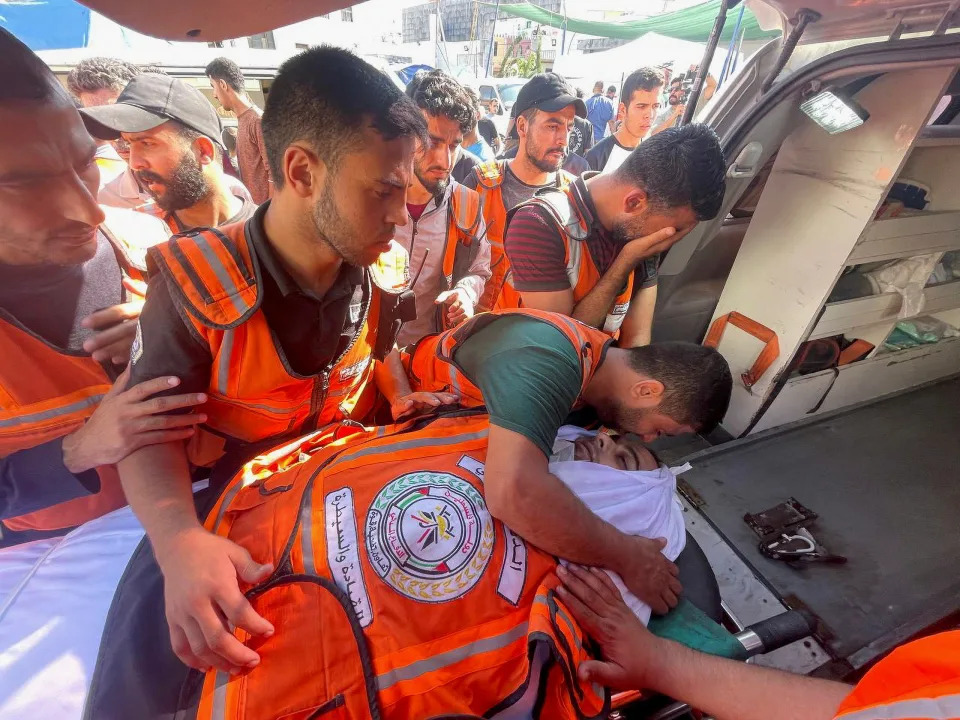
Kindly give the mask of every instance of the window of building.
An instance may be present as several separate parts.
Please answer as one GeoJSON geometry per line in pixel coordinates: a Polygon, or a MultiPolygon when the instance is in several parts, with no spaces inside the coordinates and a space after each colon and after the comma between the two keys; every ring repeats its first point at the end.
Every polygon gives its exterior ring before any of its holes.
{"type": "Polygon", "coordinates": [[[295,43],[295,46],[297,50],[308,50],[310,47],[310,45],[302,43],[295,43]]]}
{"type": "Polygon", "coordinates": [[[249,36],[249,45],[251,48],[262,49],[276,49],[274,35],[272,31],[249,36]]]}
{"type": "Polygon", "coordinates": [[[351,8],[341,9],[341,20],[344,22],[354,22],[353,13],[353,9],[351,8]]]}

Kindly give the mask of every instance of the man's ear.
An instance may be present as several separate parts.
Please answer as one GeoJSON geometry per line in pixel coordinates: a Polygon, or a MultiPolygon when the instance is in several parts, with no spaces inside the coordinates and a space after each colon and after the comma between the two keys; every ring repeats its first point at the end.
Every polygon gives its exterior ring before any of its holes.
{"type": "Polygon", "coordinates": [[[635,408],[655,408],[661,403],[665,390],[664,386],[660,381],[646,378],[636,382],[631,386],[630,391],[631,406],[635,408]]]}
{"type": "Polygon", "coordinates": [[[618,117],[625,117],[627,109],[625,103],[621,102],[619,103],[618,112],[618,117]]]}
{"type": "Polygon", "coordinates": [[[215,150],[213,141],[203,135],[195,140],[193,146],[198,155],[198,160],[201,165],[209,165],[215,161],[215,150]]]}
{"type": "Polygon", "coordinates": [[[514,122],[518,133],[518,137],[524,137],[528,131],[527,118],[521,115],[516,117],[514,122]]]}
{"type": "Polygon", "coordinates": [[[284,177],[284,185],[290,187],[298,195],[305,198],[315,194],[326,180],[327,167],[312,150],[302,145],[293,144],[285,148],[282,165],[284,177]]]}
{"type": "Polygon", "coordinates": [[[642,214],[646,209],[648,205],[648,196],[644,189],[634,187],[630,189],[623,202],[623,209],[626,214],[642,214]]]}

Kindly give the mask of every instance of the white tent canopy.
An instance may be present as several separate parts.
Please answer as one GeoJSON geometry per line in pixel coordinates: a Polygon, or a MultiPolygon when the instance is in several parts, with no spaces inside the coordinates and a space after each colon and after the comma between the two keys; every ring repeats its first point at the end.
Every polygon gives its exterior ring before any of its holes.
{"type": "MultiPolygon", "coordinates": [[[[572,85],[582,88],[589,94],[594,82],[601,80],[607,85],[613,84],[619,87],[623,81],[633,70],[647,66],[660,66],[671,62],[675,73],[684,72],[692,65],[700,64],[705,44],[676,39],[651,32],[626,44],[601,52],[586,54],[560,56],[555,61],[553,70],[564,76],[572,85]]],[[[717,49],[711,68],[711,74],[718,78],[728,49],[722,46],[717,49]]]]}

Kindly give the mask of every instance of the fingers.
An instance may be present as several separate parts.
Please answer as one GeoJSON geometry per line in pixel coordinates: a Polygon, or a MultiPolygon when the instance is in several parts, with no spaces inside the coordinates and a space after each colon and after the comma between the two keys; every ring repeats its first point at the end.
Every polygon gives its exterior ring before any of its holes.
{"type": "Polygon", "coordinates": [[[600,592],[601,596],[605,595],[605,599],[611,602],[622,601],[622,596],[618,588],[611,578],[609,574],[600,568],[593,567],[589,569],[590,575],[605,589],[600,592]]]}
{"type": "MultiPolygon", "coordinates": [[[[154,398],[140,402],[136,407],[137,412],[143,415],[155,415],[185,408],[190,408],[205,403],[207,399],[206,393],[185,393],[154,398]]],[[[174,427],[178,425],[165,426],[165,427],[174,427]]]]}
{"type": "Polygon", "coordinates": [[[134,386],[126,393],[130,399],[136,402],[144,400],[152,395],[169,389],[177,386],[180,382],[179,378],[172,376],[163,376],[142,382],[134,386]]]}
{"type": "Polygon", "coordinates": [[[136,332],[137,320],[126,320],[120,323],[106,329],[97,331],[94,335],[83,343],[83,349],[88,352],[92,353],[97,350],[121,343],[125,342],[127,346],[127,351],[129,354],[129,347],[132,343],[136,332]]]}
{"type": "Polygon", "coordinates": [[[593,608],[598,606],[597,600],[588,587],[582,581],[567,570],[564,566],[560,565],[557,569],[557,574],[563,584],[557,588],[557,593],[565,605],[574,617],[590,635],[596,637],[600,629],[601,619],[593,608]]]}
{"type": "Polygon", "coordinates": [[[452,393],[441,392],[435,393],[435,395],[440,401],[440,403],[445,405],[457,403],[460,399],[458,395],[452,393]]]}
{"type": "Polygon", "coordinates": [[[254,584],[265,579],[273,572],[274,567],[271,563],[261,564],[256,562],[244,548],[231,542],[231,546],[228,551],[228,555],[240,579],[249,584],[254,584]]]}
{"type": "Polygon", "coordinates": [[[228,621],[234,626],[244,629],[252,635],[269,637],[275,632],[272,624],[256,612],[248,600],[237,590],[233,597],[218,602],[221,610],[228,621]]]}
{"type": "Polygon", "coordinates": [[[105,397],[113,397],[125,391],[130,377],[130,369],[128,365],[117,378],[105,397]]]}
{"type": "Polygon", "coordinates": [[[637,689],[632,686],[623,669],[615,664],[598,660],[587,660],[580,664],[577,671],[578,676],[583,683],[594,683],[617,690],[637,689]]]}
{"type": "Polygon", "coordinates": [[[197,432],[193,426],[185,428],[172,430],[157,431],[138,433],[136,437],[134,446],[128,452],[132,452],[137,449],[151,445],[182,441],[190,438],[197,432]]]}
{"type": "Polygon", "coordinates": [[[197,635],[191,638],[191,649],[200,659],[217,668],[236,674],[243,668],[256,666],[259,662],[259,654],[244,645],[226,628],[225,623],[214,611],[211,607],[207,607],[192,619],[199,629],[202,640],[199,647],[194,644],[197,635]]]}
{"type": "Polygon", "coordinates": [[[179,626],[170,625],[170,636],[171,644],[175,654],[186,666],[203,671],[206,671],[208,667],[192,650],[186,634],[179,626]]]}
{"type": "Polygon", "coordinates": [[[659,615],[665,615],[670,609],[663,597],[659,596],[651,597],[649,603],[653,613],[659,615]]]}
{"type": "Polygon", "coordinates": [[[666,538],[661,537],[653,539],[653,541],[656,546],[657,551],[661,551],[666,547],[667,543],[666,538]]]}
{"type": "Polygon", "coordinates": [[[668,582],[668,588],[675,596],[679,597],[682,593],[682,586],[678,578],[671,576],[668,582]]]}
{"type": "Polygon", "coordinates": [[[457,297],[457,293],[454,289],[450,291],[445,291],[439,294],[435,300],[435,304],[439,305],[443,304],[448,301],[451,297],[457,297]]]}
{"type": "Polygon", "coordinates": [[[133,428],[135,432],[152,432],[169,430],[195,426],[206,422],[207,418],[206,414],[194,414],[159,415],[147,415],[133,421],[133,428]]]}
{"type": "Polygon", "coordinates": [[[97,330],[106,329],[125,321],[134,320],[139,317],[143,304],[142,300],[109,307],[95,312],[82,319],[81,327],[97,330]]]}

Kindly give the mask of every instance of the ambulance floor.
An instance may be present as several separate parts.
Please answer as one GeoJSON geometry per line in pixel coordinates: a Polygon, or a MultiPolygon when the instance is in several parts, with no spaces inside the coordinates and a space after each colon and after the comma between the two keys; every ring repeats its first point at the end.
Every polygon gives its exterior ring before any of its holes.
{"type": "Polygon", "coordinates": [[[787,426],[707,449],[687,457],[693,466],[682,478],[695,492],[700,510],[750,567],[790,607],[806,607],[821,619],[825,631],[819,638],[832,654],[858,668],[917,632],[960,609],[960,575],[956,571],[956,559],[960,554],[960,381],[959,377],[828,416],[787,426]],[[849,557],[843,565],[813,563],[798,569],[760,555],[757,537],[742,519],[745,513],[761,512],[792,497],[819,515],[811,531],[829,552],[849,557]]]}

